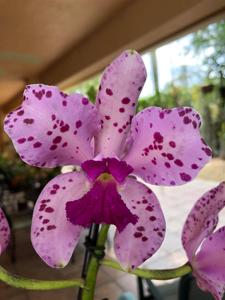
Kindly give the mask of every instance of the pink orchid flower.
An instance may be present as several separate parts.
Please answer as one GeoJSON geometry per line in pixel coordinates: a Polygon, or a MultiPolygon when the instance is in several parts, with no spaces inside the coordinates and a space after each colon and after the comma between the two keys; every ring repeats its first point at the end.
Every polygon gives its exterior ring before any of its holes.
{"type": "Polygon", "coordinates": [[[33,215],[31,237],[33,245],[40,257],[51,267],[61,267],[67,264],[78,242],[82,229],[93,223],[114,224],[117,228],[115,236],[115,252],[121,264],[127,268],[135,268],[155,253],[162,243],[165,233],[165,221],[159,202],[150,188],[136,180],[140,178],[147,183],[166,185],[179,185],[190,181],[209,160],[211,156],[211,150],[202,140],[199,132],[200,116],[191,108],[162,109],[157,107],[151,107],[134,116],[138,97],[146,79],[146,70],[140,55],[134,51],[125,51],[108,66],[103,74],[95,105],[89,102],[87,98],[77,93],[69,95],[62,92],[56,87],[38,84],[27,86],[24,93],[24,101],[21,107],[7,116],[5,122],[5,130],[11,138],[17,151],[25,162],[33,166],[49,168],[73,164],[81,166],[81,171],[59,175],[47,184],[38,198],[33,215]]]}
{"type": "Polygon", "coordinates": [[[4,213],[2,209],[0,207],[0,255],[5,251],[10,241],[10,228],[8,222],[4,213]]]}
{"type": "Polygon", "coordinates": [[[183,228],[182,239],[183,246],[193,269],[193,274],[197,281],[198,286],[203,290],[209,292],[214,296],[216,300],[222,300],[222,297],[225,291],[225,226],[214,232],[218,222],[218,214],[225,206],[225,182],[222,183],[203,195],[196,203],[189,214],[183,228]]]}

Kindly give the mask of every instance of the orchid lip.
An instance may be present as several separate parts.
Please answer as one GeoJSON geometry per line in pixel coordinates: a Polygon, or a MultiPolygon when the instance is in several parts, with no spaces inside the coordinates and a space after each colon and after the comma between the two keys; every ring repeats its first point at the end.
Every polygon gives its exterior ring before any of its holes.
{"type": "Polygon", "coordinates": [[[123,201],[118,191],[119,185],[124,182],[127,177],[132,171],[133,169],[123,161],[120,161],[115,158],[107,158],[100,161],[90,160],[86,161],[82,164],[82,168],[86,175],[93,184],[92,188],[82,197],[74,201],[67,202],[66,206],[67,218],[72,224],[88,227],[93,223],[102,224],[100,223],[110,224],[114,224],[120,232],[130,223],[134,224],[138,221],[138,217],[129,210],[123,201]]]}
{"type": "Polygon", "coordinates": [[[71,223],[75,225],[79,225],[85,227],[89,227],[92,223],[101,224],[114,224],[120,232],[129,224],[136,224],[138,220],[138,216],[134,214],[129,210],[118,192],[117,187],[117,182],[113,178],[113,176],[107,173],[102,173],[94,183],[92,188],[84,196],[79,199],[72,201],[67,202],[66,207],[67,218],[71,223]]]}

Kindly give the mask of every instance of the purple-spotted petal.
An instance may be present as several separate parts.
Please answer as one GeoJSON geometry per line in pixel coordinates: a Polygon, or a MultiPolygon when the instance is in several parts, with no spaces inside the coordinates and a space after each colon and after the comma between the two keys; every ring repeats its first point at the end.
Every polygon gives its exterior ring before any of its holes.
{"type": "Polygon", "coordinates": [[[187,254],[189,260],[192,261],[196,251],[204,239],[212,233],[216,226],[218,221],[218,214],[221,209],[225,206],[225,181],[219,185],[203,195],[196,203],[189,214],[183,228],[182,236],[182,240],[183,246],[187,254]]]}
{"type": "Polygon", "coordinates": [[[8,245],[10,240],[10,230],[8,222],[4,213],[2,209],[0,207],[0,255],[4,252],[8,245]]]}
{"type": "Polygon", "coordinates": [[[4,123],[5,130],[13,142],[16,150],[24,161],[29,164],[40,167],[52,167],[70,164],[79,164],[84,161],[93,157],[93,150],[91,146],[91,140],[96,133],[98,128],[97,110],[89,101],[80,94],[74,94],[68,95],[63,93],[56,87],[38,84],[27,86],[24,93],[24,100],[22,106],[15,111],[8,114],[4,123]]]}
{"type": "Polygon", "coordinates": [[[196,278],[199,287],[205,291],[210,291],[217,300],[222,300],[222,297],[225,291],[225,227],[222,227],[208,237],[204,240],[198,253],[195,257],[192,266],[194,270],[193,274],[196,278]]]}
{"type": "Polygon", "coordinates": [[[130,223],[135,224],[138,218],[135,214],[132,214],[123,201],[121,197],[117,191],[117,187],[116,182],[112,179],[98,179],[94,184],[91,190],[78,200],[67,202],[66,207],[67,217],[69,221],[75,225],[80,225],[85,227],[89,227],[93,223],[99,224],[103,223],[108,224],[114,224],[120,232],[130,223]]]}
{"type": "Polygon", "coordinates": [[[132,132],[133,144],[128,154],[124,159],[130,165],[134,168],[134,173],[142,178],[147,182],[158,185],[177,185],[184,184],[194,178],[200,170],[211,158],[211,150],[204,142],[199,133],[200,117],[197,112],[192,109],[187,107],[170,109],[163,109],[156,107],[150,107],[137,114],[133,120],[131,128],[132,132]]]}
{"type": "Polygon", "coordinates": [[[119,190],[119,192],[124,202],[130,211],[138,216],[138,222],[135,224],[128,224],[122,232],[116,232],[115,239],[115,252],[120,262],[126,269],[135,268],[141,264],[155,253],[161,245],[165,234],[165,219],[159,203],[156,197],[152,191],[144,185],[132,178],[128,178],[119,190]]]}
{"type": "Polygon", "coordinates": [[[74,200],[82,197],[90,188],[90,184],[86,177],[83,173],[75,172],[60,175],[56,177],[47,184],[41,193],[36,203],[33,214],[31,234],[31,238],[33,246],[40,257],[51,267],[64,267],[69,261],[76,245],[77,245],[82,227],[80,226],[75,226],[68,221],[66,217],[66,202],[72,199],[74,200]]]}
{"type": "Polygon", "coordinates": [[[124,52],[118,57],[108,66],[103,74],[98,94],[96,100],[96,105],[101,118],[102,128],[97,137],[96,142],[96,149],[97,153],[103,153],[104,157],[116,155],[118,158],[123,153],[127,134],[130,128],[130,124],[136,108],[136,102],[146,79],[146,70],[141,57],[138,53],[132,50],[129,50],[124,52]]]}

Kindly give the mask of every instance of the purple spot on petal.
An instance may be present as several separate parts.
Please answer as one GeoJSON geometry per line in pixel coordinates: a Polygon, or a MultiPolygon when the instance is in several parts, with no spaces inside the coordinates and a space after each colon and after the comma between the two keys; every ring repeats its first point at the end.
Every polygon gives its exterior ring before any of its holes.
{"type": "Polygon", "coordinates": [[[206,147],[201,149],[206,153],[207,156],[211,156],[212,154],[212,152],[210,148],[206,147]]]}
{"type": "Polygon", "coordinates": [[[89,103],[88,99],[84,97],[83,99],[82,97],[82,103],[83,105],[87,105],[89,103]]]}
{"type": "Polygon", "coordinates": [[[145,231],[145,228],[142,226],[138,226],[137,229],[139,231],[145,231]]]}
{"type": "Polygon", "coordinates": [[[191,119],[189,117],[185,116],[183,120],[184,125],[185,124],[187,124],[191,123],[191,119]]]}
{"type": "Polygon", "coordinates": [[[191,167],[193,169],[198,169],[198,165],[196,164],[192,164],[191,167]]]}
{"type": "Polygon", "coordinates": [[[34,143],[33,146],[34,148],[38,148],[42,146],[42,143],[38,142],[34,143]]]}
{"type": "Polygon", "coordinates": [[[54,225],[48,225],[47,228],[47,230],[51,230],[56,229],[56,226],[54,225]]]}
{"type": "Polygon", "coordinates": [[[77,129],[81,127],[82,125],[82,123],[79,119],[76,123],[76,127],[77,129]]]}
{"type": "Polygon", "coordinates": [[[106,94],[110,96],[114,95],[113,94],[112,90],[108,88],[106,90],[106,94]]]}
{"type": "Polygon", "coordinates": [[[22,116],[24,114],[24,110],[21,110],[17,112],[18,117],[19,116],[22,116]]]}
{"type": "Polygon", "coordinates": [[[159,115],[160,119],[163,119],[164,117],[164,112],[160,112],[159,115]]]}
{"type": "Polygon", "coordinates": [[[50,213],[54,212],[54,209],[51,207],[47,207],[45,210],[45,212],[50,213]]]}
{"type": "Polygon", "coordinates": [[[28,118],[27,118],[22,121],[26,124],[30,124],[34,123],[34,119],[28,118]]]}
{"type": "Polygon", "coordinates": [[[49,223],[50,220],[48,219],[44,219],[42,223],[45,224],[49,223]]]}
{"type": "Polygon", "coordinates": [[[180,173],[180,177],[183,181],[187,182],[191,180],[191,176],[189,174],[185,173],[180,173]]]}
{"type": "Polygon", "coordinates": [[[49,98],[52,96],[52,92],[51,91],[47,91],[46,93],[46,97],[49,98]]]}
{"type": "Polygon", "coordinates": [[[61,136],[58,136],[54,138],[53,141],[54,144],[57,144],[61,142],[62,138],[61,136]]]}
{"type": "Polygon", "coordinates": [[[142,233],[140,232],[135,232],[134,235],[135,238],[139,238],[142,237],[142,233]]]}
{"type": "Polygon", "coordinates": [[[169,144],[172,148],[175,148],[176,147],[176,143],[174,141],[170,141],[169,144]]]}
{"type": "Polygon", "coordinates": [[[171,167],[170,163],[166,162],[165,161],[165,165],[168,169],[169,168],[171,167]]]}
{"type": "Polygon", "coordinates": [[[130,103],[130,99],[127,97],[124,98],[120,101],[124,104],[129,104],[130,103]]]}
{"type": "Polygon", "coordinates": [[[175,159],[177,160],[174,160],[174,162],[177,166],[182,167],[183,166],[183,162],[179,159],[175,159]]]}
{"type": "Polygon", "coordinates": [[[26,138],[21,138],[16,141],[20,144],[23,144],[26,140],[26,138]]]}
{"type": "Polygon", "coordinates": [[[60,128],[60,129],[61,132],[65,132],[69,130],[69,128],[70,128],[68,124],[66,124],[60,128]]]}
{"type": "Polygon", "coordinates": [[[57,149],[57,145],[50,145],[52,146],[48,149],[52,150],[56,150],[57,149]]]}
{"type": "Polygon", "coordinates": [[[163,143],[163,136],[159,133],[161,132],[155,132],[154,134],[154,138],[156,142],[161,143],[163,143]]]}

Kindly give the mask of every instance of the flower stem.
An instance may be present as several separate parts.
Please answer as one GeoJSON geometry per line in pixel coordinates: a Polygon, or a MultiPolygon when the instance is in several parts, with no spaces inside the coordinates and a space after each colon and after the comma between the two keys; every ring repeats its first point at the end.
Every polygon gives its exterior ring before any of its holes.
{"type": "Polygon", "coordinates": [[[83,287],[84,289],[84,281],[81,279],[61,280],[50,281],[46,280],[39,280],[31,279],[12,274],[0,266],[0,280],[11,286],[12,286],[16,288],[20,288],[30,290],[48,290],[59,289],[68,288],[76,286],[83,287]]]}
{"type": "Polygon", "coordinates": [[[192,269],[189,263],[187,263],[177,268],[171,269],[159,270],[155,270],[143,269],[139,268],[132,270],[126,270],[121,267],[118,262],[112,260],[106,259],[105,259],[100,262],[101,266],[102,265],[110,267],[121,271],[124,272],[135,275],[142,278],[149,279],[162,280],[166,280],[180,277],[187,274],[192,272],[192,269]]]}
{"type": "MultiPolygon", "coordinates": [[[[85,281],[85,289],[83,289],[82,294],[82,300],[90,300],[94,299],[94,295],[96,282],[98,269],[99,269],[100,261],[96,256],[101,255],[103,250],[98,250],[97,248],[95,251],[95,255],[92,255],[87,271],[87,273],[85,281]]],[[[98,246],[100,248],[105,245],[105,243],[107,238],[107,234],[109,229],[109,225],[102,225],[102,226],[99,233],[96,245],[96,249],[98,246]]]]}

